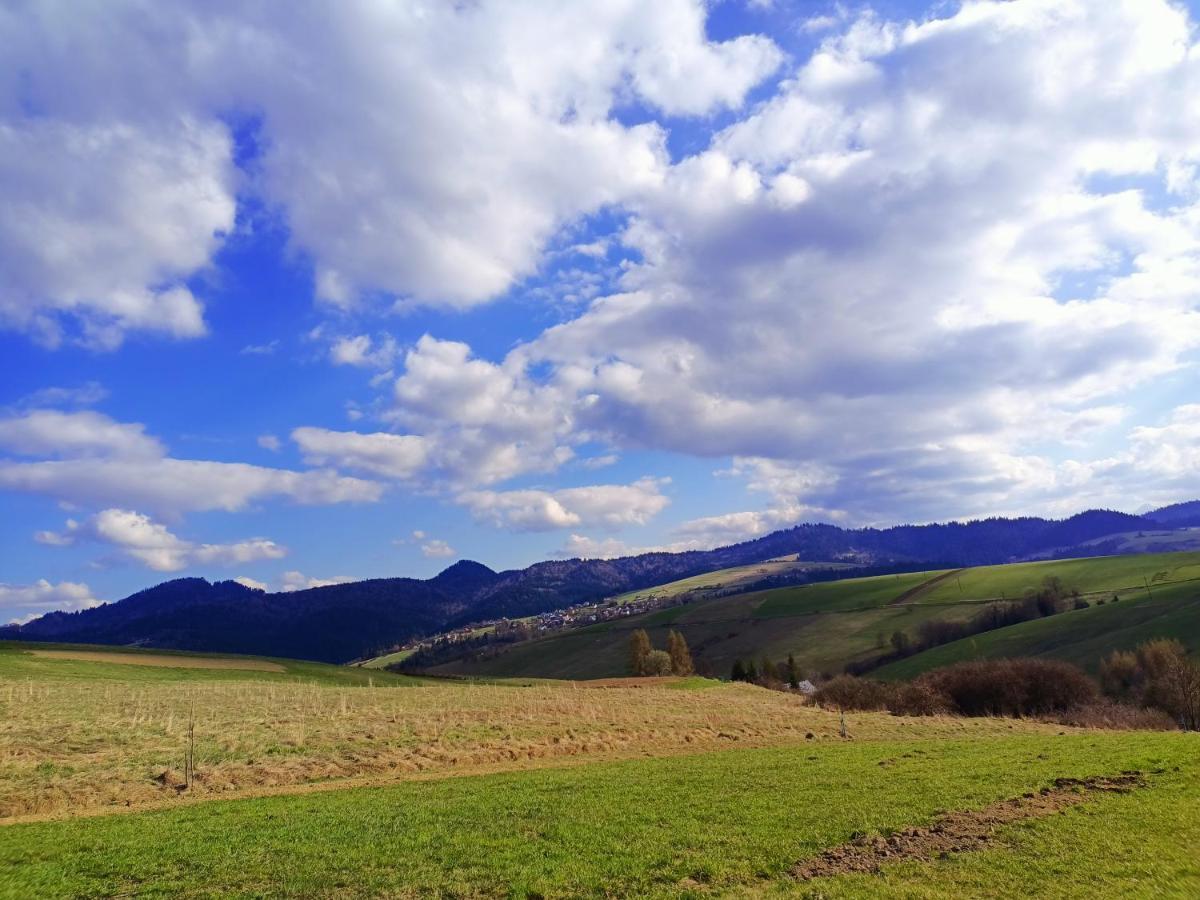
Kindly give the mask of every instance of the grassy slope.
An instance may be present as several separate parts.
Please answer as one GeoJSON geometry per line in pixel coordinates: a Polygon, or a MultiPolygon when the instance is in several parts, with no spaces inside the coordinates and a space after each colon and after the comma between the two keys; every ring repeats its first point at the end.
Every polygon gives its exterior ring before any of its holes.
{"type": "Polygon", "coordinates": [[[1152,586],[1200,578],[1200,553],[1185,552],[1081,559],[980,567],[964,570],[958,577],[946,579],[927,595],[920,602],[950,602],[965,598],[998,598],[1019,599],[1026,590],[1036,590],[1047,575],[1059,576],[1066,585],[1084,593],[1103,592],[1145,592],[1144,581],[1152,586]]]}
{"type": "Polygon", "coordinates": [[[1067,660],[1094,671],[1100,659],[1114,649],[1132,649],[1146,640],[1163,637],[1181,639],[1192,655],[1200,656],[1200,584],[1184,583],[1153,589],[1153,596],[1141,595],[1047,618],[1030,621],[941,646],[877,670],[875,677],[894,679],[911,678],[927,670],[967,659],[1030,656],[1041,656],[1067,660]]]}
{"type": "Polygon", "coordinates": [[[783,574],[802,569],[836,570],[853,567],[849,564],[839,563],[814,563],[800,560],[794,555],[754,564],[723,569],[640,590],[628,592],[617,597],[616,601],[622,603],[652,597],[671,597],[695,591],[733,588],[771,576],[783,574]]]}
{"type": "MultiPolygon", "coordinates": [[[[709,663],[716,674],[723,675],[737,658],[759,659],[764,653],[779,661],[792,652],[803,669],[816,672],[840,670],[846,662],[872,656],[895,630],[911,631],[928,619],[962,620],[976,613],[984,601],[1000,597],[1017,598],[1051,574],[1084,593],[1124,591],[1127,603],[1146,590],[1125,591],[1145,579],[1156,587],[1200,576],[1200,552],[1126,557],[1105,557],[966,569],[935,581],[943,572],[879,576],[750,593],[691,604],[581,630],[571,631],[512,647],[489,659],[451,663],[435,672],[492,676],[536,676],[567,678],[610,677],[627,673],[626,651],[630,631],[645,627],[656,647],[664,646],[670,628],[682,630],[697,657],[709,663]]],[[[1107,637],[1099,634],[1096,644],[1082,649],[1103,651],[1107,637]]]]}
{"type": "Polygon", "coordinates": [[[356,686],[411,686],[423,683],[424,679],[313,662],[273,658],[158,650],[141,651],[136,648],[25,642],[0,642],[0,679],[71,680],[79,679],[150,683],[182,681],[209,682],[261,681],[274,682],[295,682],[299,680],[325,685],[356,686]],[[31,650],[77,650],[89,653],[144,653],[148,656],[176,656],[184,658],[265,660],[283,666],[284,672],[261,671],[248,669],[207,669],[133,665],[86,660],[39,658],[31,650]]]}
{"type": "Polygon", "coordinates": [[[295,896],[695,896],[699,891],[878,896],[884,884],[892,895],[1195,896],[1200,887],[1195,848],[1200,842],[1200,767],[1193,735],[1084,733],[1065,736],[1021,734],[977,740],[821,743],[792,748],[725,751],[694,756],[597,764],[578,768],[464,778],[301,796],[207,803],[176,810],[0,828],[0,897],[91,897],[129,893],[178,896],[246,895],[295,896]],[[879,875],[798,885],[787,875],[795,863],[861,833],[880,833],[928,822],[942,811],[975,808],[1046,785],[1056,777],[1112,774],[1129,769],[1153,772],[1151,786],[1127,796],[1096,799],[1067,813],[1006,830],[1015,845],[922,865],[903,865],[879,875]]]}

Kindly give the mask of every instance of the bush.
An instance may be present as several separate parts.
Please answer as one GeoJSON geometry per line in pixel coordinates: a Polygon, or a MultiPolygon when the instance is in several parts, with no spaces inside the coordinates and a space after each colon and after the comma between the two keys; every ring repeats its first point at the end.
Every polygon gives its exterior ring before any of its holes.
{"type": "Polygon", "coordinates": [[[1115,698],[1126,698],[1132,696],[1139,676],[1139,665],[1137,656],[1133,652],[1123,651],[1114,651],[1101,662],[1099,668],[1099,678],[1103,691],[1107,696],[1115,698]]]}
{"type": "Polygon", "coordinates": [[[652,650],[647,656],[645,664],[645,674],[649,676],[666,676],[672,674],[672,664],[670,654],[663,650],[652,650]]]}
{"type": "Polygon", "coordinates": [[[939,715],[951,712],[951,705],[947,698],[933,689],[929,684],[922,682],[911,682],[895,686],[889,708],[894,714],[901,715],[916,716],[939,715]]]}
{"type": "Polygon", "coordinates": [[[1081,669],[1066,662],[1035,659],[1014,659],[1010,660],[984,660],[960,663],[924,674],[918,681],[948,700],[952,710],[967,716],[1035,716],[1061,712],[1095,702],[1099,695],[1098,687],[1081,669]]]}
{"type": "Polygon", "coordinates": [[[849,710],[873,711],[889,709],[895,690],[892,685],[848,675],[841,675],[830,680],[819,687],[813,696],[814,701],[823,707],[849,710]]]}

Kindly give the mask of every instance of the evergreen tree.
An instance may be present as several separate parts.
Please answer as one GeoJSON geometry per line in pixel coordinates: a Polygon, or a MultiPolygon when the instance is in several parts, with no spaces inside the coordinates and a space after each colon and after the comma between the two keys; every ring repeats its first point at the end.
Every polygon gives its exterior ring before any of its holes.
{"type": "Polygon", "coordinates": [[[798,689],[800,680],[798,668],[793,654],[789,653],[787,660],[787,679],[790,688],[794,690],[798,689]]]}
{"type": "Polygon", "coordinates": [[[629,648],[630,656],[630,671],[633,676],[642,676],[648,674],[648,659],[653,649],[647,632],[643,629],[638,629],[631,635],[629,648]]]}
{"type": "Polygon", "coordinates": [[[758,682],[758,672],[754,662],[751,660],[746,663],[745,671],[746,673],[746,681],[753,683],[758,682]]]}
{"type": "Polygon", "coordinates": [[[671,630],[668,635],[667,642],[667,651],[671,660],[671,669],[673,674],[679,676],[686,676],[694,674],[694,664],[684,636],[676,630],[671,630]]]}
{"type": "Polygon", "coordinates": [[[776,665],[765,655],[761,659],[759,676],[763,684],[778,681],[778,673],[776,665]]]}
{"type": "Polygon", "coordinates": [[[736,659],[732,667],[731,674],[731,681],[747,681],[747,673],[746,668],[741,659],[736,659]]]}

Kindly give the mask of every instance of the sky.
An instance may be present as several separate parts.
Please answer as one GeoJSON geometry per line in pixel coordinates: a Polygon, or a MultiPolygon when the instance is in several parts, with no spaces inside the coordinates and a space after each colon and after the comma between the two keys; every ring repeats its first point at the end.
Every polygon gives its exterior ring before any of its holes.
{"type": "Polygon", "coordinates": [[[1094,506],[1136,511],[1200,496],[1200,311],[1200,7],[1164,0],[1020,0],[968,3],[634,0],[321,3],[7,0],[0,16],[0,622],[110,601],[167,578],[200,575],[279,591],[362,577],[429,576],[463,557],[503,570],[543,559],[720,546],[809,520],[861,526],[1020,514],[1063,516],[1094,506]]]}

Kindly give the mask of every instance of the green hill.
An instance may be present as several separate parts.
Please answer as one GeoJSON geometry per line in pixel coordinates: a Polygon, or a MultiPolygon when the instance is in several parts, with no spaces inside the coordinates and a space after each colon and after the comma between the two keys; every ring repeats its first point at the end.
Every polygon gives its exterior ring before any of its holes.
{"type": "MultiPolygon", "coordinates": [[[[554,635],[438,666],[434,673],[513,677],[596,678],[627,674],[626,652],[630,632],[645,627],[656,647],[664,646],[669,629],[682,631],[700,665],[718,676],[726,674],[736,659],[783,658],[793,653],[802,669],[816,673],[840,671],[846,664],[878,656],[896,630],[912,634],[925,620],[963,621],[988,605],[1019,599],[1052,575],[1094,603],[1119,592],[1128,607],[1135,598],[1166,596],[1167,585],[1182,585],[1172,596],[1200,594],[1200,555],[1197,551],[1124,557],[1098,557],[858,578],[741,594],[696,602],[554,635]]],[[[1029,624],[1053,630],[1077,620],[1079,612],[1029,624]]],[[[1099,652],[1117,638],[1101,635],[1080,653],[1099,652]]],[[[1101,630],[1127,628],[1123,617],[1099,618],[1101,630]]]]}
{"type": "Polygon", "coordinates": [[[1146,594],[1046,618],[1026,622],[940,646],[880,668],[872,676],[887,679],[909,679],[925,671],[969,659],[1038,656],[1065,660],[1094,671],[1102,657],[1115,649],[1132,649],[1142,642],[1157,638],[1173,638],[1182,641],[1192,655],[1200,655],[1200,584],[1182,583],[1154,590],[1152,597],[1146,594]]]}

